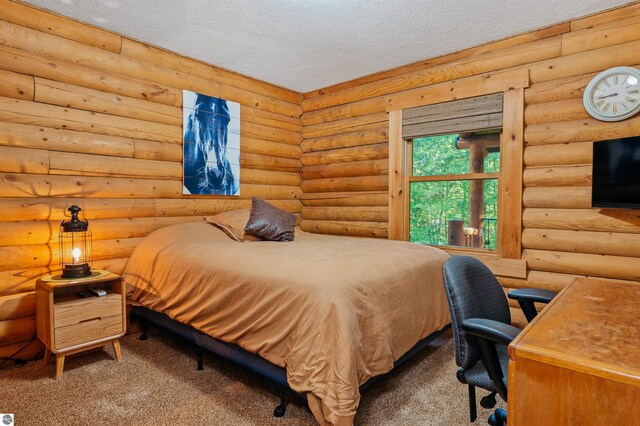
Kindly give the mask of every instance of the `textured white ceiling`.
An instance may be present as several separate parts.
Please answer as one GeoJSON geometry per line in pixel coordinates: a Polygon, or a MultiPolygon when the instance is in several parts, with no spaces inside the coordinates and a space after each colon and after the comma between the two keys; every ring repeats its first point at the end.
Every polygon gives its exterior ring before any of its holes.
{"type": "Polygon", "coordinates": [[[305,92],[391,68],[445,54],[629,3],[629,0],[25,0],[31,4],[158,46],[272,83],[301,92],[305,92]]]}

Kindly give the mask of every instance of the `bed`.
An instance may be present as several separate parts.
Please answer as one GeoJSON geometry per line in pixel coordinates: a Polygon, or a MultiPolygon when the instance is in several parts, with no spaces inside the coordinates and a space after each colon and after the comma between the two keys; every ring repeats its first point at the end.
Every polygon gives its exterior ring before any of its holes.
{"type": "Polygon", "coordinates": [[[254,354],[285,372],[287,385],[295,392],[305,395],[313,415],[320,425],[351,425],[360,399],[360,386],[377,376],[387,372],[400,360],[449,324],[450,318],[442,281],[442,267],[448,256],[438,249],[416,244],[374,239],[329,236],[309,233],[296,229],[294,242],[255,241],[251,242],[234,241],[218,228],[208,223],[197,222],[170,226],[151,233],[134,251],[123,274],[131,300],[176,323],[183,324],[226,343],[239,346],[243,353],[254,354]]]}

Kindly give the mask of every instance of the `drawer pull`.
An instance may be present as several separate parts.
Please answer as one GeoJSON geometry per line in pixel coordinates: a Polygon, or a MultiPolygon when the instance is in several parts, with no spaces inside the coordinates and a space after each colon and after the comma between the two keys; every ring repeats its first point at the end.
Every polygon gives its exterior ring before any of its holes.
{"type": "Polygon", "coordinates": [[[89,322],[97,320],[101,320],[101,317],[96,317],[94,318],[82,320],[78,323],[81,323],[79,324],[89,322]]]}

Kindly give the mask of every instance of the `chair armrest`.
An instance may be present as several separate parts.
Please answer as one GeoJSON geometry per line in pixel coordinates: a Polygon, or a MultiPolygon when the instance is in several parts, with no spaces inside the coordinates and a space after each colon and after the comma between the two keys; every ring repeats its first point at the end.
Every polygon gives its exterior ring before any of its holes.
{"type": "Polygon", "coordinates": [[[508,293],[508,297],[515,300],[522,301],[545,303],[549,303],[558,293],[547,290],[534,288],[527,288],[525,289],[521,289],[513,290],[508,293]]]}
{"type": "Polygon", "coordinates": [[[497,321],[487,319],[475,318],[470,318],[462,321],[462,328],[473,335],[496,343],[507,345],[522,331],[516,327],[497,321]]]}
{"type": "Polygon", "coordinates": [[[547,290],[531,288],[519,289],[508,292],[508,298],[517,300],[528,322],[531,322],[538,314],[533,302],[548,303],[554,298],[557,293],[547,290]]]}

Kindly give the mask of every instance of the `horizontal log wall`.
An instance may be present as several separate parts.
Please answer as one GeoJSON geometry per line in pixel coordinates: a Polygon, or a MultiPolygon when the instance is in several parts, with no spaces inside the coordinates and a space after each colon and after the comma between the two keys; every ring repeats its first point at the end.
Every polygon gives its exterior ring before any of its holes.
{"type": "Polygon", "coordinates": [[[78,203],[85,218],[90,219],[94,242],[94,267],[121,273],[130,253],[146,235],[156,229],[176,223],[199,220],[224,210],[250,207],[250,196],[260,196],[291,212],[300,213],[301,153],[300,94],[184,57],[9,0],[0,0],[0,357],[7,357],[21,349],[16,358],[33,358],[43,347],[36,341],[29,343],[35,332],[34,283],[40,276],[58,268],[57,241],[60,220],[67,218],[66,207],[78,203]],[[182,92],[183,88],[241,103],[241,197],[182,197],[182,92]]]}
{"type": "Polygon", "coordinates": [[[638,260],[636,233],[640,235],[640,214],[590,208],[590,172],[592,141],[640,133],[639,116],[620,123],[602,123],[588,118],[579,100],[586,85],[597,72],[612,66],[640,64],[640,5],[634,5],[344,83],[300,96],[296,93],[193,60],[9,0],[0,0],[0,255],[0,357],[6,357],[21,349],[20,358],[33,357],[42,347],[29,341],[35,331],[33,290],[36,279],[56,267],[57,230],[69,204],[78,203],[91,223],[95,239],[95,267],[120,272],[135,245],[152,230],[175,223],[197,220],[220,211],[250,206],[250,196],[258,195],[289,211],[301,213],[303,229],[329,234],[387,237],[388,139],[387,98],[409,96],[412,90],[496,71],[529,69],[532,84],[525,92],[525,136],[523,188],[523,255],[528,265],[527,278],[500,278],[505,289],[535,286],[558,290],[578,276],[590,275],[636,281],[640,279],[632,267],[638,260]],[[242,104],[241,198],[190,198],[181,196],[181,90],[185,89],[222,97],[242,104]]]}
{"type": "Polygon", "coordinates": [[[305,94],[302,119],[302,228],[310,231],[346,235],[386,237],[388,216],[385,180],[388,176],[388,119],[384,112],[390,101],[429,92],[429,87],[440,88],[463,78],[521,69],[529,69],[531,84],[525,91],[525,144],[524,148],[522,253],[528,267],[526,278],[499,277],[505,289],[536,286],[558,291],[579,276],[594,276],[633,281],[640,281],[640,213],[634,210],[591,209],[591,179],[592,143],[596,140],[640,134],[640,115],[619,123],[607,123],[594,120],[585,111],[581,101],[584,88],[597,73],[612,66],[640,66],[640,4],[636,4],[464,51],[340,84],[305,94]]]}

